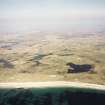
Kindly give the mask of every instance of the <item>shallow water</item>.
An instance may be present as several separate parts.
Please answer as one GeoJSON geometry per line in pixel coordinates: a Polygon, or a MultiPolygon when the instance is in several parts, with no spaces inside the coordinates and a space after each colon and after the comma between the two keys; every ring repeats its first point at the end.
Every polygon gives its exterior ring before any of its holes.
{"type": "Polygon", "coordinates": [[[90,89],[70,88],[66,88],[60,87],[62,88],[40,88],[24,89],[20,88],[18,89],[0,89],[0,105],[105,105],[105,91],[99,91],[90,89]]]}

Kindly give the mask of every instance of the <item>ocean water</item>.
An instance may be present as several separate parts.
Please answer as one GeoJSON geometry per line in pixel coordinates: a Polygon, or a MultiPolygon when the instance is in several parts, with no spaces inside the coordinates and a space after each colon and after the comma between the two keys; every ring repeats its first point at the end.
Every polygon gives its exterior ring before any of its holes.
{"type": "Polygon", "coordinates": [[[39,88],[23,89],[22,88],[16,89],[0,89],[0,105],[105,105],[105,91],[93,90],[94,89],[72,88],[66,88],[62,87],[60,88],[39,88]]]}

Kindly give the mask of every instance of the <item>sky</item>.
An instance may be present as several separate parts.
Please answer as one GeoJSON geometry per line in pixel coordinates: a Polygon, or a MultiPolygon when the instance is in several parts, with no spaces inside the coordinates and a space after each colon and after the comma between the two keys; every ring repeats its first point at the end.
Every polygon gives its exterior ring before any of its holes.
{"type": "Polygon", "coordinates": [[[81,17],[85,17],[104,16],[105,14],[105,0],[0,0],[0,17],[3,18],[53,18],[66,17],[70,18],[81,17]]]}
{"type": "Polygon", "coordinates": [[[59,24],[58,27],[65,24],[68,28],[69,25],[68,24],[72,25],[79,24],[86,24],[88,23],[92,25],[97,25],[93,23],[103,23],[103,19],[105,23],[105,0],[0,0],[0,28],[1,26],[4,31],[6,27],[7,29],[11,27],[19,28],[24,26],[25,28],[26,29],[36,27],[35,26],[31,24],[37,24],[37,27],[45,27],[45,25],[46,23],[48,27],[49,24],[56,24],[56,27],[58,23],[59,24]],[[26,27],[25,25],[27,25],[27,28],[26,27]],[[28,26],[29,24],[29,28],[28,26]]]}

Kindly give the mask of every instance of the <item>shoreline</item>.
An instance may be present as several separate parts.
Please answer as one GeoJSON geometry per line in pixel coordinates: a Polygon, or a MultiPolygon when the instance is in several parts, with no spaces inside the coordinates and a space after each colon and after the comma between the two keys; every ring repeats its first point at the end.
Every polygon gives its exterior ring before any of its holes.
{"type": "Polygon", "coordinates": [[[21,83],[13,82],[4,83],[0,83],[0,89],[5,88],[5,89],[12,88],[22,88],[26,89],[31,88],[57,88],[64,87],[67,88],[65,87],[70,88],[68,87],[73,88],[80,88],[89,89],[104,90],[105,92],[105,85],[90,84],[88,83],[77,82],[73,82],[59,81],[49,82],[51,81],[47,82],[25,82],[21,83]]]}

